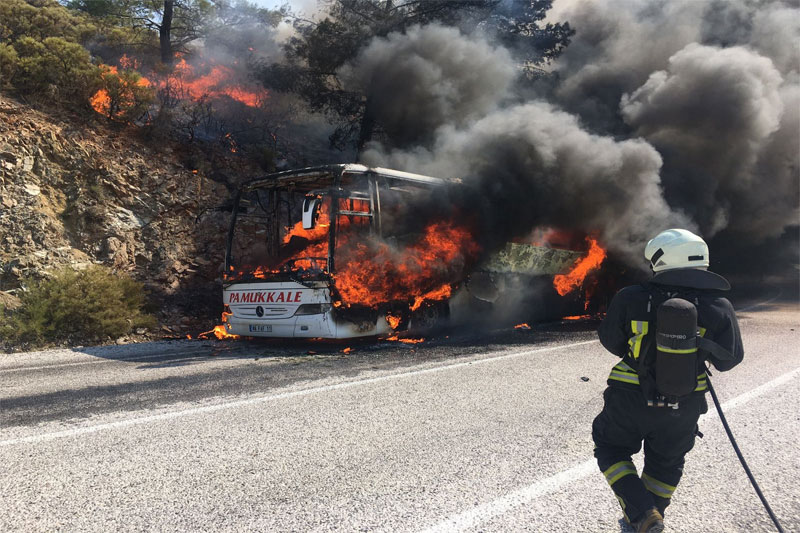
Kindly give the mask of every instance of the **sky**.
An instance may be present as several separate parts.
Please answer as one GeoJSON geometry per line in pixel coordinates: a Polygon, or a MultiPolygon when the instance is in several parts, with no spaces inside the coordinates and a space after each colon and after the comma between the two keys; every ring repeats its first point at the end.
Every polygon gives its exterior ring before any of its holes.
{"type": "Polygon", "coordinates": [[[276,8],[286,3],[287,3],[292,7],[294,11],[299,12],[306,10],[310,11],[314,10],[317,4],[317,0],[252,0],[255,4],[266,7],[272,8],[276,8]]]}

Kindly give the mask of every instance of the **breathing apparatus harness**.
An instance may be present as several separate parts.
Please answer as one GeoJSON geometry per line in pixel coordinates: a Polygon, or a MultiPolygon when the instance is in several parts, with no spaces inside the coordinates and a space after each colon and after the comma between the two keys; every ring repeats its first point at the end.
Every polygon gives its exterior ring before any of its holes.
{"type": "MultiPolygon", "coordinates": [[[[701,335],[697,323],[697,312],[698,296],[687,290],[669,292],[655,285],[649,285],[651,290],[647,308],[651,319],[650,323],[655,325],[655,335],[651,342],[655,342],[655,350],[649,349],[645,351],[638,368],[641,389],[650,407],[666,407],[678,409],[681,401],[693,393],[697,387],[697,372],[700,361],[705,361],[704,352],[720,359],[732,359],[733,355],[725,348],[701,335]],[[654,291],[658,296],[654,305],[654,291]]],[[[783,533],[783,528],[768,503],[748,466],[736,442],[722,410],[721,405],[710,380],[711,371],[705,363],[708,388],[727,435],[754,489],[779,533],[783,533]]],[[[703,437],[698,430],[698,436],[703,437]]]]}
{"type": "Polygon", "coordinates": [[[639,381],[649,406],[679,408],[680,401],[689,397],[698,388],[698,372],[704,353],[709,353],[720,359],[732,359],[733,355],[725,348],[709,339],[703,337],[704,330],[698,329],[697,316],[698,294],[686,290],[670,291],[651,284],[647,310],[650,317],[650,324],[655,325],[655,330],[644,350],[644,356],[638,366],[639,381]]]}

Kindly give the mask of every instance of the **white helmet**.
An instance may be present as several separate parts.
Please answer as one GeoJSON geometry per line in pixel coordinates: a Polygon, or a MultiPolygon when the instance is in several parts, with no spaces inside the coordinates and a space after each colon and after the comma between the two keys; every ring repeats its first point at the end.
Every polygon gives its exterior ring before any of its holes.
{"type": "Polygon", "coordinates": [[[687,230],[681,229],[670,229],[660,233],[646,244],[644,255],[649,262],[654,272],[684,268],[701,268],[709,266],[709,250],[705,241],[700,237],[687,230]]]}

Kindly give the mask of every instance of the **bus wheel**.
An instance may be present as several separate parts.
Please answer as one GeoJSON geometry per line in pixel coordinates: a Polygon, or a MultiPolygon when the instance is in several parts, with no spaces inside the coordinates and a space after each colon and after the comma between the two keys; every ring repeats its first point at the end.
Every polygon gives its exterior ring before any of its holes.
{"type": "Polygon", "coordinates": [[[427,332],[437,328],[441,328],[447,325],[450,313],[448,301],[435,301],[424,303],[416,310],[411,313],[409,325],[409,331],[414,332],[427,332]]]}

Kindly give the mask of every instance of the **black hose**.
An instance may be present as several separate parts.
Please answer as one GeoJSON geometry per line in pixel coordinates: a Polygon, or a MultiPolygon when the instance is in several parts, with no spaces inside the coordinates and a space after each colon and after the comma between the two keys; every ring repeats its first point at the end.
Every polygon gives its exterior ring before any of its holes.
{"type": "MultiPolygon", "coordinates": [[[[735,440],[731,430],[723,413],[720,403],[709,378],[707,380],[708,387],[722,423],[726,432],[735,451],[751,483],[765,508],[776,527],[779,533],[785,533],[777,518],[768,503],[755,479],[746,462],[735,440]]],[[[710,372],[706,373],[710,376],[710,372]]]]}

